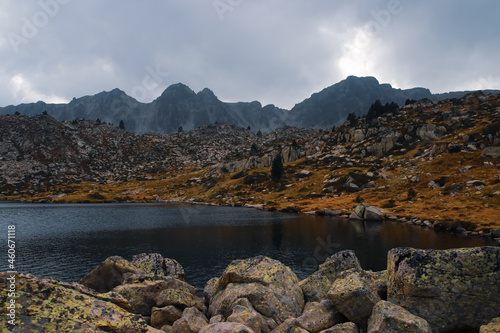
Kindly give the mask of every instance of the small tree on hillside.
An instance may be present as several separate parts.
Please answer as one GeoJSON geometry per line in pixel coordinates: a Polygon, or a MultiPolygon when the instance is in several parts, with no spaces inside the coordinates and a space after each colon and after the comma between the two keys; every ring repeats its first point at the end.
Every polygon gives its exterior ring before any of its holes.
{"type": "Polygon", "coordinates": [[[125,125],[123,120],[120,120],[119,127],[120,129],[125,130],[125,125]]]}
{"type": "Polygon", "coordinates": [[[349,113],[347,117],[347,122],[348,120],[351,124],[355,124],[357,121],[357,117],[355,113],[353,112],[351,113],[349,113]]]}
{"type": "Polygon", "coordinates": [[[280,151],[278,153],[275,157],[272,163],[271,174],[271,176],[272,180],[277,181],[281,179],[283,177],[284,173],[283,159],[280,151]]]}

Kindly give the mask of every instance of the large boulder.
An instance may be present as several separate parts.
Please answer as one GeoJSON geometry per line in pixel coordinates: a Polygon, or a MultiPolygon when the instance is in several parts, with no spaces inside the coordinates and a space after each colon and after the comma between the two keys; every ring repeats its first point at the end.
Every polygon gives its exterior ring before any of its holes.
{"type": "Polygon", "coordinates": [[[379,301],[374,307],[368,323],[368,332],[375,333],[395,332],[416,333],[432,333],[432,330],[429,324],[423,319],[412,314],[403,308],[386,301],[379,301]]]}
{"type": "Polygon", "coordinates": [[[278,261],[262,256],[258,256],[250,259],[233,261],[226,269],[221,277],[208,282],[204,292],[209,305],[208,313],[211,317],[220,314],[227,318],[232,314],[234,304],[241,298],[247,298],[254,309],[266,319],[269,329],[273,328],[289,318],[296,318],[301,314],[304,306],[304,298],[296,276],[290,269],[278,261]]]}
{"type": "MultiPolygon", "coordinates": [[[[95,293],[94,291],[76,283],[72,284],[59,282],[54,280],[34,277],[30,275],[15,274],[16,298],[16,326],[11,326],[4,317],[0,322],[0,331],[5,332],[117,332],[130,333],[134,332],[151,333],[162,332],[149,326],[143,318],[129,312],[112,302],[108,295],[95,293]]],[[[0,290],[9,290],[12,274],[0,273],[0,290]]],[[[0,298],[1,304],[8,304],[8,293],[2,291],[0,298]]]]}
{"type": "Polygon", "coordinates": [[[466,330],[478,330],[480,326],[486,324],[493,319],[500,316],[500,253],[500,247],[480,247],[448,250],[422,250],[410,248],[400,248],[392,249],[388,255],[388,301],[403,307],[415,315],[425,319],[431,326],[434,332],[444,332],[466,330]]]}
{"type": "Polygon", "coordinates": [[[150,274],[162,276],[172,277],[184,281],[184,269],[176,260],[168,258],[163,258],[161,254],[155,253],[149,254],[143,253],[138,255],[133,256],[131,263],[133,265],[146,274],[150,274]]]}
{"type": "Polygon", "coordinates": [[[355,270],[349,270],[342,273],[333,283],[327,296],[332,302],[341,314],[342,314],[350,321],[355,323],[360,327],[365,329],[368,325],[368,320],[372,312],[373,307],[381,300],[378,288],[372,279],[377,279],[376,275],[372,277],[370,272],[359,271],[355,270]]]}
{"type": "Polygon", "coordinates": [[[378,221],[383,221],[384,219],[384,215],[380,210],[380,209],[376,207],[363,204],[361,204],[355,207],[353,212],[350,216],[349,218],[355,220],[378,221]]]}
{"type": "Polygon", "coordinates": [[[106,259],[97,267],[80,280],[80,284],[84,285],[99,292],[105,292],[110,291],[115,287],[122,284],[127,273],[131,274],[140,273],[140,271],[137,267],[133,265],[127,260],[119,256],[113,256],[106,259]]]}
{"type": "Polygon", "coordinates": [[[326,296],[332,284],[337,278],[340,273],[349,269],[362,270],[360,263],[355,254],[352,250],[345,250],[334,254],[328,258],[324,263],[320,265],[318,270],[308,277],[300,282],[299,284],[302,289],[307,302],[320,301],[326,298],[326,296]]]}
{"type": "Polygon", "coordinates": [[[167,277],[171,277],[182,280],[184,276],[184,271],[181,265],[176,261],[172,259],[164,258],[159,254],[142,254],[134,256],[131,262],[119,256],[113,256],[106,259],[97,267],[80,280],[80,283],[99,292],[105,292],[110,291],[117,286],[127,282],[135,282],[147,280],[158,280],[167,277]]]}

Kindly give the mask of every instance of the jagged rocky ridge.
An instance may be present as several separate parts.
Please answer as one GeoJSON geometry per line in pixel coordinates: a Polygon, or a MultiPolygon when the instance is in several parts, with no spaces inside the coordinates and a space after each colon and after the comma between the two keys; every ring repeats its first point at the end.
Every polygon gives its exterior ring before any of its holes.
{"type": "MultiPolygon", "coordinates": [[[[347,250],[333,254],[310,276],[300,282],[290,269],[278,261],[261,256],[231,262],[220,277],[207,281],[202,298],[194,288],[184,281],[184,271],[176,260],[164,258],[159,254],[140,254],[129,261],[117,256],[108,258],[78,283],[67,283],[21,274],[15,275],[16,297],[15,327],[2,320],[0,327],[15,332],[35,331],[80,332],[135,332],[205,333],[220,332],[274,333],[295,332],[303,333],[360,332],[498,332],[500,320],[500,301],[498,297],[500,273],[500,247],[483,247],[449,250],[421,250],[409,248],[395,248],[388,253],[387,271],[375,272],[363,270],[354,252],[347,250]]],[[[0,284],[5,291],[12,282],[12,275],[0,272],[0,284]]],[[[2,292],[0,298],[5,304],[7,295],[2,292]]]]}
{"type": "MultiPolygon", "coordinates": [[[[418,88],[404,90],[392,88],[389,84],[381,84],[373,77],[360,78],[351,76],[346,79],[315,94],[295,106],[289,111],[270,105],[262,106],[259,101],[232,103],[221,102],[208,88],[196,93],[185,85],[180,83],[168,87],[159,98],[150,103],[140,103],[119,89],[74,99],[69,104],[48,104],[40,102],[0,108],[0,114],[12,114],[19,113],[32,116],[46,112],[55,119],[71,121],[78,118],[89,120],[99,120],[116,125],[123,121],[128,131],[140,133],[175,133],[180,126],[186,131],[217,122],[231,124],[246,128],[250,126],[255,132],[259,130],[267,132],[286,125],[307,128],[329,128],[342,122],[351,111],[358,115],[364,114],[377,98],[384,102],[395,102],[402,106],[406,99],[419,99],[442,100],[448,98],[460,98],[468,92],[458,92],[443,94],[432,94],[428,89],[418,88]]],[[[484,91],[490,93],[499,93],[499,91],[484,91]]]]}

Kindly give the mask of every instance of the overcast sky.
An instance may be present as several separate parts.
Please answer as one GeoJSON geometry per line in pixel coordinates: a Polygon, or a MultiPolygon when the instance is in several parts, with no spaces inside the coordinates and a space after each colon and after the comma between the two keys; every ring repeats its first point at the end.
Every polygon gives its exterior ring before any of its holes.
{"type": "Polygon", "coordinates": [[[259,101],[288,109],[310,95],[351,75],[376,77],[381,83],[389,83],[398,88],[425,87],[435,93],[440,92],[493,88],[500,89],[500,0],[467,1],[463,0],[366,0],[352,1],[318,0],[23,0],[0,0],[0,106],[38,101],[67,102],[73,98],[119,88],[142,102],[150,102],[171,84],[182,82],[197,92],[208,86],[223,101],[259,101]]]}

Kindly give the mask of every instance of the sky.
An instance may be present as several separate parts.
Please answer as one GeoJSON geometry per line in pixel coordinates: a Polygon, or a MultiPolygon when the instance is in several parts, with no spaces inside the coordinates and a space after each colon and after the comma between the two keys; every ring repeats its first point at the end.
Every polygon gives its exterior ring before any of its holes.
{"type": "Polygon", "coordinates": [[[311,95],[352,75],[376,77],[381,83],[389,83],[397,88],[425,87],[436,93],[460,90],[500,89],[500,0],[441,0],[361,0],[349,1],[327,0],[35,0],[0,0],[0,106],[32,102],[63,103],[72,99],[118,88],[141,102],[152,102],[170,85],[181,81],[196,92],[208,87],[224,102],[255,101],[288,109],[311,95]]]}

